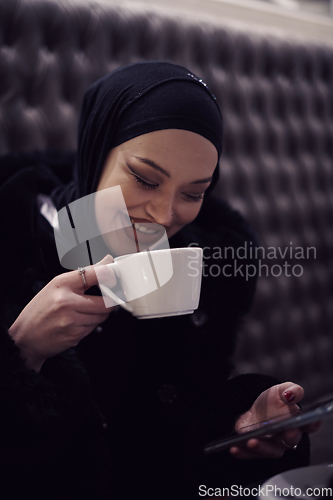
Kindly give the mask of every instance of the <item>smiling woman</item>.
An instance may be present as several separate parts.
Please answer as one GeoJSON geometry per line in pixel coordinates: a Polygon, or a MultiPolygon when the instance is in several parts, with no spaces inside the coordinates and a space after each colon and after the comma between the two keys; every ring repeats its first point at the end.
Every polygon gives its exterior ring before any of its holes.
{"type": "MultiPolygon", "coordinates": [[[[185,130],[168,129],[151,132],[132,139],[112,149],[106,161],[98,186],[97,191],[120,185],[129,215],[133,223],[156,224],[164,227],[169,239],[186,225],[193,221],[199,212],[203,199],[204,193],[210,184],[217,162],[217,150],[211,142],[198,134],[185,130]]],[[[122,255],[121,249],[114,249],[117,255],[122,255]]],[[[144,226],[144,233],[149,230],[149,226],[144,226]]]]}
{"type": "MultiPolygon", "coordinates": [[[[147,499],[192,499],[198,496],[199,486],[246,484],[263,479],[288,468],[308,464],[308,439],[298,429],[265,439],[250,440],[243,448],[234,447],[229,452],[206,458],[202,454],[204,445],[222,435],[276,414],[294,412],[303,395],[303,388],[290,382],[279,384],[272,378],[253,374],[229,379],[238,325],[251,306],[256,280],[237,274],[227,277],[203,276],[199,309],[194,314],[139,321],[124,309],[106,308],[98,289],[96,271],[107,274],[110,288],[118,285],[115,275],[106,266],[114,257],[139,250],[134,244],[139,237],[150,248],[165,232],[171,247],[238,248],[253,242],[253,235],[242,217],[225,204],[216,202],[210,194],[218,178],[218,163],[222,150],[222,117],[215,99],[204,82],[183,67],[159,62],[135,64],[118,70],[95,83],[85,96],[79,129],[79,139],[73,181],[64,187],[46,168],[30,172],[34,181],[28,184],[23,171],[1,187],[1,196],[11,210],[13,226],[27,229],[23,254],[15,243],[15,237],[1,252],[2,262],[16,262],[2,273],[1,288],[3,319],[1,323],[3,383],[0,387],[3,404],[0,424],[8,431],[4,445],[8,457],[1,484],[14,484],[12,498],[21,498],[29,491],[35,498],[62,499],[130,499],[137,492],[144,492],[147,499]],[[37,204],[41,194],[48,208],[59,210],[57,223],[63,222],[59,214],[65,214],[70,241],[84,248],[92,266],[65,273],[59,263],[52,224],[56,225],[37,204]],[[80,232],[72,217],[74,204],[91,195],[99,200],[92,211],[102,234],[105,252],[96,259],[89,241],[79,242],[80,232]],[[26,220],[16,220],[12,194],[24,184],[23,213],[26,220]],[[102,230],[115,216],[121,235],[102,230]]],[[[215,265],[229,265],[231,260],[220,258],[215,265]]],[[[7,231],[6,220],[2,220],[1,231],[7,231]]]]}

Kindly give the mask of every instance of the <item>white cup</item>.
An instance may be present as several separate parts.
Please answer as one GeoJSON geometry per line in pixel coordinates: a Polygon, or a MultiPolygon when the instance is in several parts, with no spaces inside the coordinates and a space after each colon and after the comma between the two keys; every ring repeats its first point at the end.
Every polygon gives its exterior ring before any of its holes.
{"type": "Polygon", "coordinates": [[[193,313],[198,307],[200,295],[202,272],[202,259],[203,253],[202,248],[196,247],[194,248],[183,248],[156,250],[126,255],[115,258],[114,263],[106,265],[116,274],[124,298],[119,297],[108,287],[100,282],[99,286],[103,294],[106,305],[111,306],[108,297],[140,319],[145,319],[187,314],[193,313]]]}

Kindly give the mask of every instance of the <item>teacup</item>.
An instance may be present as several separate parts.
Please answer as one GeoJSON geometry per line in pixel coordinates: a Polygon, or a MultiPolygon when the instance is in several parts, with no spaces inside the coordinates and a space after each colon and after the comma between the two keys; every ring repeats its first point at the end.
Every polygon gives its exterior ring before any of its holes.
{"type": "Polygon", "coordinates": [[[200,295],[202,272],[202,259],[203,253],[202,248],[182,248],[155,250],[126,255],[115,258],[114,262],[106,266],[114,271],[121,289],[120,294],[116,295],[110,288],[100,282],[99,283],[107,307],[114,305],[112,301],[120,305],[139,319],[144,319],[189,314],[193,313],[198,307],[200,295]]]}

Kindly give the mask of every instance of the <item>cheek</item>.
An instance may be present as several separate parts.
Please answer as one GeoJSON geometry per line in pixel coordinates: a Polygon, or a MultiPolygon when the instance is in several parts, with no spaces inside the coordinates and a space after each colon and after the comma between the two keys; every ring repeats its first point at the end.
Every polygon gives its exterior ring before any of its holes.
{"type": "Polygon", "coordinates": [[[193,203],[194,207],[187,207],[182,210],[181,209],[177,212],[177,216],[173,222],[169,231],[167,236],[171,237],[173,236],[186,226],[191,223],[195,219],[199,212],[201,207],[201,203],[193,203]]]}
{"type": "Polygon", "coordinates": [[[125,202],[127,209],[133,208],[134,207],[139,206],[144,203],[145,200],[143,195],[142,194],[133,183],[129,182],[127,182],[120,184],[120,185],[125,202]]]}
{"type": "Polygon", "coordinates": [[[178,218],[179,222],[183,225],[186,225],[190,223],[195,219],[199,212],[202,204],[202,202],[198,203],[193,202],[189,202],[184,206],[180,207],[178,214],[178,218]]]}

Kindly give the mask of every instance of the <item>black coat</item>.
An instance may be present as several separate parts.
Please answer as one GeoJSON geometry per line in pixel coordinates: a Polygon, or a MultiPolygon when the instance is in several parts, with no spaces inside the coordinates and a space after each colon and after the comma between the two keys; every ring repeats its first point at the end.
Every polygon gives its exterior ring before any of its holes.
{"type": "MultiPolygon", "coordinates": [[[[257,396],[277,381],[268,376],[249,374],[229,380],[237,330],[244,315],[251,307],[256,281],[239,276],[229,278],[209,275],[210,263],[220,267],[230,261],[213,258],[214,250],[205,249],[206,269],[199,308],[193,315],[139,321],[122,309],[110,314],[109,319],[82,341],[77,348],[46,360],[39,374],[27,368],[7,330],[27,303],[56,275],[64,271],[59,264],[51,227],[37,209],[36,198],[38,193],[49,194],[60,181],[54,172],[65,178],[73,159],[71,155],[36,154],[4,157],[0,163],[1,262],[0,311],[0,399],[1,466],[0,497],[18,499],[25,494],[34,498],[63,499],[133,498],[137,493],[147,498],[198,499],[198,486],[220,487],[254,483],[289,468],[307,465],[309,461],[308,439],[304,437],[297,450],[290,450],[279,460],[238,460],[226,452],[206,458],[202,453],[203,445],[213,439],[232,431],[236,417],[248,410],[257,396]]],[[[171,246],[186,246],[192,243],[207,247],[242,246],[253,237],[242,217],[225,204],[210,200],[194,222],[170,240],[171,246]]],[[[97,293],[93,288],[86,293],[97,293]]]]}

